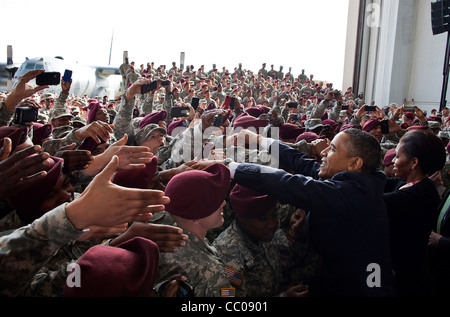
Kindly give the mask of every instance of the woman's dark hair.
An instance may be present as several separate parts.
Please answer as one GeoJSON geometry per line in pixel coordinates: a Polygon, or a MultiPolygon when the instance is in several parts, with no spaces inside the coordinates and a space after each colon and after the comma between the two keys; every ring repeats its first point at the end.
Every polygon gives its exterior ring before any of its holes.
{"type": "Polygon", "coordinates": [[[420,130],[410,130],[400,140],[400,142],[407,153],[409,159],[418,158],[418,164],[424,174],[431,175],[437,171],[442,169],[446,161],[446,150],[444,144],[440,138],[430,131],[420,130]]]}
{"type": "Polygon", "coordinates": [[[349,155],[362,158],[363,162],[362,171],[364,173],[373,173],[379,168],[381,163],[382,153],[380,144],[376,138],[369,133],[359,129],[351,128],[341,131],[345,133],[350,136],[350,141],[348,145],[348,151],[349,155]]]}

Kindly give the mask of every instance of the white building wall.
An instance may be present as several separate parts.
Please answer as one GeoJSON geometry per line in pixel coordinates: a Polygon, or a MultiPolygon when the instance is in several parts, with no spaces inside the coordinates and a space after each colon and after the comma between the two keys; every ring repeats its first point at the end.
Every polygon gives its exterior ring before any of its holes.
{"type": "MultiPolygon", "coordinates": [[[[431,2],[435,2],[428,0],[416,0],[417,4],[417,13],[415,34],[415,38],[412,47],[412,58],[409,87],[407,93],[409,99],[414,98],[416,105],[422,106],[427,109],[439,109],[443,80],[443,71],[445,54],[447,39],[447,33],[437,35],[433,35],[431,27],[431,2]]],[[[447,90],[447,101],[450,101],[450,92],[447,90]]]]}
{"type": "MultiPolygon", "coordinates": [[[[424,110],[439,109],[443,78],[443,68],[447,34],[433,35],[431,28],[431,4],[432,0],[368,0],[366,5],[373,3],[379,6],[380,17],[379,24],[368,26],[367,18],[375,12],[365,10],[364,39],[363,51],[361,55],[361,77],[357,83],[352,83],[350,74],[354,67],[358,67],[354,60],[350,61],[350,56],[355,56],[354,38],[355,34],[354,30],[348,31],[347,44],[347,57],[345,61],[344,86],[352,86],[366,93],[366,102],[374,101],[380,107],[386,106],[392,103],[402,104],[405,97],[411,105],[411,99],[415,99],[415,104],[424,110]]],[[[351,1],[349,8],[349,27],[354,24],[354,17],[351,21],[350,13],[355,11],[359,6],[359,1],[351,1]]],[[[450,91],[447,98],[450,102],[450,91]]]]}

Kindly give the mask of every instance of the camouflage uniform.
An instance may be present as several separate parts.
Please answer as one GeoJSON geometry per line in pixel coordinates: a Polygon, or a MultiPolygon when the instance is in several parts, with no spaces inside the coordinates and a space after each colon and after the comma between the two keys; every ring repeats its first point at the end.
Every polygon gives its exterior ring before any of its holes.
{"type": "Polygon", "coordinates": [[[298,75],[298,79],[301,84],[303,85],[306,81],[307,79],[308,81],[308,78],[306,74],[304,74],[304,70],[302,70],[302,73],[298,75]]]}
{"type": "Polygon", "coordinates": [[[134,98],[130,100],[126,98],[124,93],[121,100],[117,114],[114,120],[114,125],[113,132],[115,139],[120,140],[126,133],[128,136],[128,145],[133,144],[134,140],[135,130],[132,125],[133,112],[135,100],[134,98]]]}
{"type": "Polygon", "coordinates": [[[232,224],[215,239],[213,243],[224,262],[229,275],[231,284],[236,288],[236,296],[241,297],[251,297],[286,296],[281,291],[282,269],[277,250],[271,242],[255,244],[244,234],[235,220],[232,224]]]}
{"type": "MultiPolygon", "coordinates": [[[[182,100],[186,100],[186,99],[189,95],[189,89],[182,89],[179,94],[179,96],[182,100]]],[[[190,99],[189,97],[189,101],[190,103],[190,99]]]]}
{"type": "Polygon", "coordinates": [[[184,163],[191,161],[195,158],[201,159],[203,156],[203,146],[206,142],[210,142],[213,140],[205,136],[202,130],[202,126],[201,123],[187,129],[179,134],[165,147],[159,151],[161,162],[164,162],[164,169],[168,169],[179,166],[184,163]],[[191,151],[187,153],[186,148],[191,151]]]}
{"type": "Polygon", "coordinates": [[[187,277],[187,281],[194,289],[194,297],[221,297],[221,288],[232,288],[226,273],[224,264],[218,255],[216,250],[207,239],[201,240],[197,235],[190,232],[184,231],[189,237],[186,246],[179,248],[178,252],[170,253],[161,253],[160,258],[159,271],[157,280],[155,284],[168,279],[175,274],[181,274],[187,277]]]}
{"type": "Polygon", "coordinates": [[[226,95],[221,88],[221,90],[217,89],[219,90],[213,92],[212,94],[212,98],[215,99],[217,97],[219,100],[219,105],[220,107],[223,103],[225,99],[226,95]]]}
{"type": "Polygon", "coordinates": [[[76,148],[82,144],[83,140],[80,140],[76,138],[74,134],[75,130],[73,130],[64,137],[60,139],[55,139],[57,138],[47,140],[43,143],[42,147],[44,151],[50,153],[48,154],[53,155],[61,148],[67,146],[73,143],[77,144],[76,145],[76,148]]]}
{"type": "Polygon", "coordinates": [[[75,262],[90,248],[101,243],[101,239],[95,239],[93,240],[80,242],[78,241],[72,241],[61,247],[45,266],[40,269],[23,289],[19,294],[19,296],[60,297],[67,278],[71,271],[67,271],[68,265],[75,262]]]}
{"type": "Polygon", "coordinates": [[[140,74],[135,71],[129,71],[126,76],[126,87],[133,83],[141,77],[140,74]]]}
{"type": "Polygon", "coordinates": [[[142,98],[143,101],[142,106],[142,113],[144,116],[152,112],[153,110],[154,96],[154,92],[150,92],[152,93],[145,94],[142,98]]]}
{"type": "Polygon", "coordinates": [[[329,101],[325,99],[326,100],[322,100],[320,104],[316,106],[312,109],[310,118],[321,118],[327,108],[332,107],[330,111],[328,113],[328,118],[338,122],[340,113],[342,106],[337,102],[329,101]]]}
{"type": "Polygon", "coordinates": [[[165,95],[163,98],[161,95],[164,93],[160,93],[160,96],[157,100],[153,103],[153,107],[154,111],[158,112],[164,110],[168,111],[168,115],[170,112],[170,103],[166,100],[165,95]],[[164,99],[161,99],[162,98],[164,99]]]}
{"type": "Polygon", "coordinates": [[[66,107],[66,102],[69,95],[65,93],[61,92],[58,97],[58,98],[55,99],[55,102],[53,106],[53,109],[58,108],[62,108],[66,107]]]}
{"type": "Polygon", "coordinates": [[[272,244],[275,245],[279,253],[279,257],[283,273],[283,287],[287,287],[292,283],[298,283],[302,282],[302,284],[306,285],[318,275],[320,271],[320,266],[319,262],[320,258],[312,249],[309,243],[301,242],[290,242],[287,237],[286,228],[281,228],[276,231],[272,244]]]}
{"type": "Polygon", "coordinates": [[[41,218],[35,220],[32,224],[17,229],[7,235],[0,237],[0,294],[8,296],[16,296],[20,291],[62,246],[75,240],[83,233],[75,228],[65,214],[65,203],[44,214],[41,218]]]}
{"type": "Polygon", "coordinates": [[[131,66],[128,62],[124,62],[119,68],[120,73],[122,77],[122,89],[125,90],[126,90],[126,85],[125,87],[127,73],[131,66]]]}
{"type": "Polygon", "coordinates": [[[8,126],[10,122],[11,122],[14,116],[15,110],[9,110],[5,107],[4,102],[5,101],[0,101],[0,126],[8,126]]]}

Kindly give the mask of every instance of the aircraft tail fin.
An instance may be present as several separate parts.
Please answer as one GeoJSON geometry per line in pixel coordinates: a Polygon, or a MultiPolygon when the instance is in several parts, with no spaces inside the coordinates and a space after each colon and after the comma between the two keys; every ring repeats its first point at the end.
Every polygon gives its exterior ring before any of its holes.
{"type": "Polygon", "coordinates": [[[12,45],[7,45],[7,65],[13,65],[13,54],[12,45]]]}

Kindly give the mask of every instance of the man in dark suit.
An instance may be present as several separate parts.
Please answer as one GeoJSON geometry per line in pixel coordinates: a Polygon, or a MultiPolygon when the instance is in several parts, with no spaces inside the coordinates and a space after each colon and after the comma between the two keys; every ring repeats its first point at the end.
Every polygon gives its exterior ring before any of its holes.
{"type": "Polygon", "coordinates": [[[388,221],[383,196],[385,177],[383,173],[377,169],[381,160],[381,149],[376,139],[369,134],[356,129],[347,129],[335,136],[322,153],[322,164],[306,157],[300,152],[278,141],[244,130],[236,136],[239,141],[242,137],[250,144],[258,144],[261,148],[269,150],[273,158],[279,159],[281,169],[246,163],[227,162],[232,176],[237,183],[257,191],[277,197],[280,203],[286,203],[308,211],[308,229],[310,242],[323,259],[326,273],[320,281],[310,284],[311,296],[356,297],[363,296],[382,297],[395,296],[396,292],[392,272],[389,242],[388,221]]]}
{"type": "Polygon", "coordinates": [[[450,296],[450,220],[449,222],[450,214],[450,192],[448,192],[442,201],[439,210],[440,212],[436,226],[436,230],[431,232],[429,239],[430,253],[430,269],[432,281],[432,295],[443,296],[450,296]]]}

